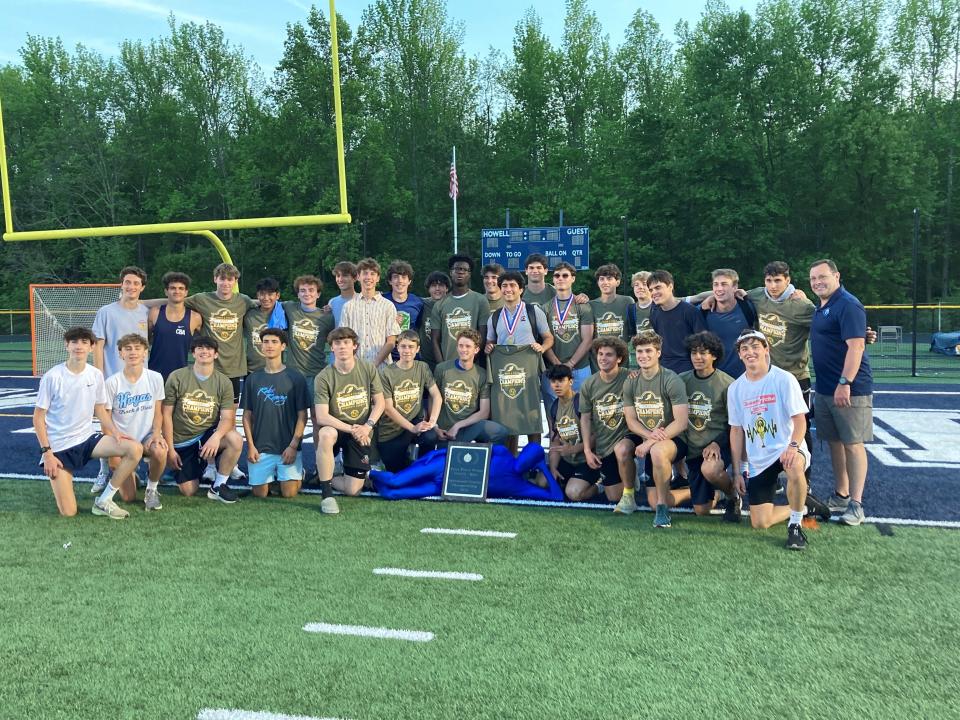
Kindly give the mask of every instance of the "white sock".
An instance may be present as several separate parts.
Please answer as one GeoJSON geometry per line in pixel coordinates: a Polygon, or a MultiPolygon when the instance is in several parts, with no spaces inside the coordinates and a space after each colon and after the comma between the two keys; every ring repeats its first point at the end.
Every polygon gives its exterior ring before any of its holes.
{"type": "Polygon", "coordinates": [[[799,525],[801,524],[804,512],[803,510],[797,511],[791,509],[789,521],[789,525],[799,525]]]}
{"type": "Polygon", "coordinates": [[[209,460],[207,463],[207,468],[211,468],[215,467],[215,460],[209,460]]]}
{"type": "Polygon", "coordinates": [[[159,481],[155,481],[148,479],[147,484],[147,491],[157,491],[158,487],[159,481]]]}
{"type": "Polygon", "coordinates": [[[227,483],[228,479],[228,476],[223,474],[218,471],[216,474],[214,484],[214,488],[216,488],[223,484],[227,483]]]}
{"type": "Polygon", "coordinates": [[[108,460],[105,458],[101,458],[99,462],[100,462],[100,468],[99,475],[108,475],[110,469],[108,460]]]}
{"type": "Polygon", "coordinates": [[[109,481],[102,493],[98,497],[98,501],[101,504],[105,504],[113,499],[114,495],[118,492],[119,488],[115,487],[109,481]]]}

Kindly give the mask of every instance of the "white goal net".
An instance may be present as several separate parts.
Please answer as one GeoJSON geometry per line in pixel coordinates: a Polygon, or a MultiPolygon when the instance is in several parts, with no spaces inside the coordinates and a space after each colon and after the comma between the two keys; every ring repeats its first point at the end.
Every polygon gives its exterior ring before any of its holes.
{"type": "Polygon", "coordinates": [[[79,326],[91,328],[97,311],[100,307],[118,300],[120,292],[118,284],[31,284],[30,290],[31,339],[34,375],[41,375],[54,366],[65,361],[67,357],[63,335],[68,328],[79,326]]]}

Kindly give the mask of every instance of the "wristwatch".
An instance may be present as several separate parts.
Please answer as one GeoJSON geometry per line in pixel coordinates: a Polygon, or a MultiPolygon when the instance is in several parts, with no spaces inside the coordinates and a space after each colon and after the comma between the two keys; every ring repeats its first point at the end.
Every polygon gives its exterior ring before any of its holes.
{"type": "Polygon", "coordinates": [[[838,380],[838,385],[844,386],[849,385],[850,381],[848,379],[841,375],[838,380]]]}
{"type": "Polygon", "coordinates": [[[41,454],[44,454],[52,449],[50,446],[41,446],[40,449],[41,454]]]}
{"type": "Polygon", "coordinates": [[[789,443],[789,447],[797,449],[799,449],[799,445],[798,442],[794,441],[792,441],[789,443]]]}

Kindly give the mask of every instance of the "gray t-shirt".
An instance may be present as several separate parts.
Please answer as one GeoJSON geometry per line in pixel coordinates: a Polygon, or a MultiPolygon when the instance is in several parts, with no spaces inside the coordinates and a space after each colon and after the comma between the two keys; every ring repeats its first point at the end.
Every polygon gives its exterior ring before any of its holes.
{"type": "Polygon", "coordinates": [[[123,369],[123,362],[120,357],[116,344],[119,339],[125,335],[133,333],[139,334],[146,340],[148,336],[148,319],[149,309],[140,302],[134,310],[128,310],[118,301],[102,307],[97,311],[92,329],[96,337],[105,341],[103,352],[104,356],[104,376],[108,378],[123,369]]]}
{"type": "Polygon", "coordinates": [[[534,312],[535,318],[528,317],[527,308],[522,301],[512,311],[505,306],[491,314],[487,321],[486,336],[488,340],[495,337],[495,343],[501,345],[510,344],[520,346],[529,345],[533,343],[535,339],[531,322],[535,320],[542,340],[545,335],[551,333],[549,324],[543,310],[538,305],[527,303],[534,312]],[[517,320],[512,337],[514,342],[510,342],[510,335],[507,328],[509,320],[517,320]],[[496,329],[493,324],[494,317],[499,314],[496,329]],[[519,319],[515,318],[517,312],[521,315],[519,319]]]}

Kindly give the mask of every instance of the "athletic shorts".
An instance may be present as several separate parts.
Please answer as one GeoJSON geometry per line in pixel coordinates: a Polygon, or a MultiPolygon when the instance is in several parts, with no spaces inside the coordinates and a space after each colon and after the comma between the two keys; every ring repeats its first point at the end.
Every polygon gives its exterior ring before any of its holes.
{"type": "MultiPolygon", "coordinates": [[[[200,451],[203,444],[207,442],[214,432],[216,427],[210,427],[200,437],[182,446],[174,448],[181,459],[181,469],[175,472],[175,481],[180,484],[200,479],[208,462],[200,456],[200,451]]],[[[219,457],[220,451],[216,456],[219,457]]]]}
{"type": "MultiPolygon", "coordinates": [[[[705,479],[702,473],[702,464],[704,460],[701,453],[693,458],[687,458],[688,478],[691,496],[691,502],[695,505],[709,504],[713,502],[716,490],[714,486],[705,479]]],[[[731,456],[728,448],[721,448],[721,461],[725,468],[731,464],[731,456]]]]}
{"type": "Polygon", "coordinates": [[[611,452],[606,456],[601,459],[601,467],[599,471],[601,475],[602,485],[605,487],[616,485],[621,483],[618,464],[615,452],[611,452]]]}
{"type": "Polygon", "coordinates": [[[558,464],[558,474],[565,480],[576,478],[583,480],[591,484],[594,484],[601,479],[601,471],[598,469],[593,469],[585,462],[581,464],[572,464],[561,458],[558,464]]]}
{"type": "MultiPolygon", "coordinates": [[[[779,459],[755,477],[749,477],[747,484],[748,497],[750,505],[773,503],[776,495],[779,474],[783,471],[783,466],[779,459]]],[[[797,453],[802,456],[805,461],[805,467],[809,467],[810,461],[809,453],[801,447],[797,453]]]]}
{"type": "MultiPolygon", "coordinates": [[[[644,472],[646,476],[645,486],[651,488],[656,486],[653,477],[653,471],[652,460],[649,453],[644,459],[644,472]]],[[[686,457],[688,450],[686,443],[680,436],[671,439],[675,445],[677,450],[674,462],[678,460],[686,457]]],[[[644,442],[643,438],[635,435],[627,436],[638,445],[644,442]]]]}
{"type": "Polygon", "coordinates": [[[365,478],[370,469],[369,455],[371,446],[361,446],[349,432],[338,431],[338,437],[333,450],[334,456],[340,450],[343,454],[344,475],[356,478],[365,478]]]}
{"type": "Polygon", "coordinates": [[[816,423],[817,437],[821,440],[840,442],[844,444],[857,444],[871,441],[873,437],[872,395],[851,396],[851,407],[843,408],[836,407],[834,397],[830,395],[817,393],[815,398],[814,411],[816,423]]]}
{"type": "MultiPolygon", "coordinates": [[[[64,469],[72,474],[81,469],[86,465],[93,456],[94,449],[103,437],[103,433],[94,433],[83,442],[63,450],[54,452],[55,457],[59,459],[62,464],[64,469]]],[[[43,459],[41,455],[39,465],[43,465],[43,459]]]]}
{"type": "Polygon", "coordinates": [[[241,395],[241,377],[234,377],[229,379],[232,385],[234,397],[234,404],[239,404],[240,399],[241,395]]]}
{"type": "Polygon", "coordinates": [[[279,454],[261,453],[259,463],[248,463],[248,482],[252,487],[270,483],[274,478],[280,482],[303,479],[302,452],[297,452],[295,460],[292,464],[283,464],[279,454]]]}

